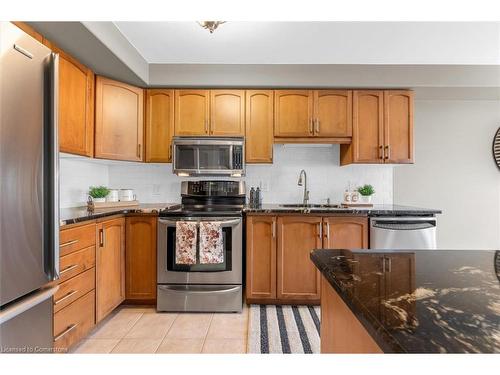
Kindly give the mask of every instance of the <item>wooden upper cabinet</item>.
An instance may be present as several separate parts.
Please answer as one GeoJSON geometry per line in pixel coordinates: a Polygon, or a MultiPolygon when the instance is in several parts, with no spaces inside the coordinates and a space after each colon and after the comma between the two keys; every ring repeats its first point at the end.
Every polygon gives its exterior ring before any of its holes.
{"type": "Polygon", "coordinates": [[[276,231],[277,219],[273,216],[250,216],[247,218],[246,231],[247,244],[246,249],[246,262],[247,266],[246,281],[246,295],[247,299],[276,299],[276,231]]]}
{"type": "Polygon", "coordinates": [[[361,91],[353,91],[353,118],[352,143],[348,145],[341,145],[341,165],[353,163],[384,163],[383,154],[384,108],[383,104],[384,92],[380,90],[363,90],[361,91]]]}
{"type": "Polygon", "coordinates": [[[221,136],[245,136],[245,90],[210,90],[210,135],[221,136]]]}
{"type": "Polygon", "coordinates": [[[316,90],[314,93],[314,135],[320,137],[352,137],[352,91],[346,90],[316,90]]]}
{"type": "Polygon", "coordinates": [[[60,53],[59,64],[59,145],[60,151],[75,154],[92,157],[94,146],[94,75],[92,71],[74,59],[60,51],[55,51],[60,53]]]}
{"type": "Polygon", "coordinates": [[[332,249],[368,249],[368,219],[365,217],[323,217],[323,248],[332,249]]]}
{"type": "Polygon", "coordinates": [[[210,90],[175,90],[175,135],[187,136],[196,135],[209,135],[209,122],[210,90]]]}
{"type": "Polygon", "coordinates": [[[143,138],[144,118],[143,114],[144,102],[143,89],[103,77],[97,76],[96,80],[95,129],[95,157],[109,159],[135,161],[143,161],[143,138]]]}
{"type": "Polygon", "coordinates": [[[98,247],[96,251],[96,321],[99,322],[105,317],[125,299],[125,218],[118,218],[105,221],[97,225],[97,241],[98,247]]]}
{"type": "Polygon", "coordinates": [[[275,128],[274,135],[277,137],[308,137],[313,136],[314,131],[313,126],[313,91],[309,90],[274,90],[275,104],[274,110],[275,116],[275,128]]]}
{"type": "Polygon", "coordinates": [[[126,218],[126,299],[131,300],[151,301],[156,299],[157,277],[156,261],[157,257],[156,241],[157,233],[157,217],[151,216],[134,216],[126,218]]]}
{"type": "Polygon", "coordinates": [[[174,131],[174,91],[165,89],[148,89],[146,92],[146,111],[145,134],[145,162],[170,162],[172,157],[171,152],[171,143],[174,131]]]}
{"type": "Polygon", "coordinates": [[[302,215],[304,216],[284,216],[278,218],[277,267],[277,298],[284,299],[302,301],[319,302],[320,296],[320,272],[314,265],[310,259],[310,253],[313,249],[322,248],[321,232],[322,218],[318,217],[302,215]]]}
{"type": "Polygon", "coordinates": [[[272,163],[273,155],[273,135],[274,131],[273,126],[274,119],[273,106],[273,90],[246,90],[246,163],[272,163]]]}
{"type": "Polygon", "coordinates": [[[384,157],[386,163],[413,163],[413,92],[407,91],[388,90],[384,92],[384,157]]]}

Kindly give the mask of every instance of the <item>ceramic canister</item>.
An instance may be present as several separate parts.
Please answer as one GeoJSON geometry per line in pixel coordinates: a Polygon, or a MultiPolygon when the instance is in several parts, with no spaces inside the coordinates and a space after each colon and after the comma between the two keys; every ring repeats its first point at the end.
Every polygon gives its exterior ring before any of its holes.
{"type": "Polygon", "coordinates": [[[111,189],[106,197],[106,201],[109,202],[118,202],[119,200],[119,191],[116,189],[111,189]]]}
{"type": "Polygon", "coordinates": [[[120,192],[120,201],[132,201],[136,198],[132,189],[121,189],[120,192]]]}

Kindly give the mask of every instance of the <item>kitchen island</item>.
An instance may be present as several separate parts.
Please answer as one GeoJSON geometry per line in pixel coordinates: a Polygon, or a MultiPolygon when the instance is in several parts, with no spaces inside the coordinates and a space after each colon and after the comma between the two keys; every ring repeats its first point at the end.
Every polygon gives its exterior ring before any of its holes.
{"type": "Polygon", "coordinates": [[[322,274],[321,289],[321,353],[500,353],[500,251],[462,250],[334,250],[322,249],[311,252],[311,259],[322,274]]]}

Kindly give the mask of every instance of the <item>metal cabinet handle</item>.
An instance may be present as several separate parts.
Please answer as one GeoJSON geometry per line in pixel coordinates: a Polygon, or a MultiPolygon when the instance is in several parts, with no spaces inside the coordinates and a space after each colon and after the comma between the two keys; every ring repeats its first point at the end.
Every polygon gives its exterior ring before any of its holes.
{"type": "Polygon", "coordinates": [[[328,240],[329,242],[330,238],[330,227],[329,222],[327,222],[325,223],[326,229],[326,234],[325,236],[328,240]]]}
{"type": "Polygon", "coordinates": [[[272,224],[272,238],[276,238],[276,221],[273,221],[272,224]]]}
{"type": "Polygon", "coordinates": [[[390,159],[390,145],[386,145],[385,148],[386,152],[385,159],[390,159]]]}
{"type": "Polygon", "coordinates": [[[316,133],[319,133],[320,131],[320,121],[318,118],[315,120],[316,126],[316,133]]]}
{"type": "Polygon", "coordinates": [[[387,266],[386,270],[387,272],[391,272],[392,270],[392,259],[388,257],[385,258],[385,259],[387,262],[387,266]]]}
{"type": "Polygon", "coordinates": [[[54,300],[54,305],[56,305],[60,303],[69,298],[75,294],[78,293],[78,290],[73,290],[64,296],[59,299],[55,301],[54,300]]]}
{"type": "Polygon", "coordinates": [[[140,158],[141,158],[141,144],[138,144],[137,147],[137,157],[140,158]]]}
{"type": "Polygon", "coordinates": [[[78,243],[79,241],[80,240],[77,239],[73,240],[66,242],[62,244],[60,244],[60,248],[62,248],[78,243]]]}
{"type": "Polygon", "coordinates": [[[386,264],[384,256],[382,259],[382,274],[385,274],[386,270],[386,264]]]}
{"type": "Polygon", "coordinates": [[[380,159],[384,159],[384,150],[383,145],[380,145],[379,148],[379,157],[380,159]]]}
{"type": "Polygon", "coordinates": [[[54,341],[57,341],[73,330],[79,325],[77,324],[72,324],[65,330],[60,334],[54,338],[54,341]]]}
{"type": "Polygon", "coordinates": [[[313,134],[314,133],[313,122],[313,118],[310,118],[309,120],[310,134],[313,134]]]}
{"type": "Polygon", "coordinates": [[[60,275],[64,275],[63,274],[72,270],[78,267],[80,265],[76,264],[73,264],[75,265],[71,265],[67,267],[60,271],[60,275]]]}
{"type": "Polygon", "coordinates": [[[104,247],[104,231],[101,227],[101,229],[99,229],[99,245],[100,247],[104,247]]]}
{"type": "Polygon", "coordinates": [[[205,133],[208,134],[208,128],[209,128],[208,124],[208,120],[206,118],[205,120],[205,133]]]}
{"type": "Polygon", "coordinates": [[[323,228],[322,223],[320,223],[318,224],[319,232],[319,238],[322,239],[323,235],[323,228]]]}

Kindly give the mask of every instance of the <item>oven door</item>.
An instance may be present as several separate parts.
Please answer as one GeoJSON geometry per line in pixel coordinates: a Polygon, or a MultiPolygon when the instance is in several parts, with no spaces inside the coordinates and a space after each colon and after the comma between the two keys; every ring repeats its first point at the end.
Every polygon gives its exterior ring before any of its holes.
{"type": "Polygon", "coordinates": [[[242,284],[242,217],[226,217],[222,218],[214,217],[207,218],[184,217],[180,218],[158,218],[157,265],[157,280],[159,284],[242,284]],[[206,264],[180,265],[175,263],[176,243],[176,223],[179,221],[193,221],[197,222],[206,221],[215,221],[221,223],[223,236],[224,262],[220,264],[206,264]]]}

